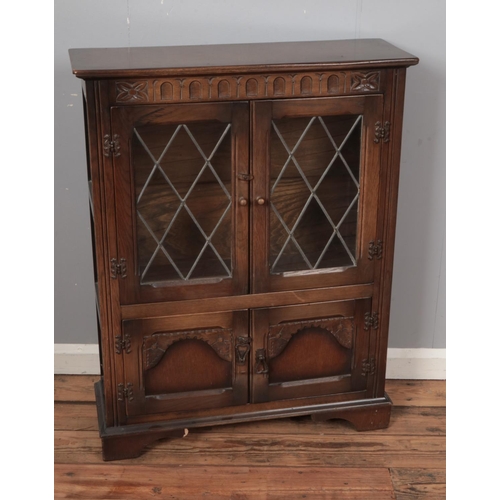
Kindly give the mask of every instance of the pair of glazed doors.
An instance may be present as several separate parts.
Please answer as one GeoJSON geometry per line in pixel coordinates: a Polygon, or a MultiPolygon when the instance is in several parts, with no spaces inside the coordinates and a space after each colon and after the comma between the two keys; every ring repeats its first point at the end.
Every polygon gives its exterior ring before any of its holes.
{"type": "MultiPolygon", "coordinates": [[[[113,157],[118,259],[128,270],[118,277],[120,304],[125,305],[234,296],[322,288],[373,282],[376,261],[368,250],[377,240],[379,213],[380,143],[373,135],[382,114],[383,96],[365,96],[167,105],[119,106],[111,108],[112,135],[119,138],[119,149],[113,157]]],[[[355,300],[123,321],[123,334],[127,339],[129,355],[124,364],[126,382],[134,396],[126,401],[128,415],[191,410],[366,390],[368,378],[365,365],[370,353],[368,335],[361,335],[364,315],[370,311],[370,299],[355,300]]]]}

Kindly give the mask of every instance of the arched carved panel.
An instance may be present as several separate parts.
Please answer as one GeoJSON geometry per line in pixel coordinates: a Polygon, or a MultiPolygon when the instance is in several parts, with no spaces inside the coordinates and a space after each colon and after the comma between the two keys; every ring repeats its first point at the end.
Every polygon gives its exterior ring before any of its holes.
{"type": "Polygon", "coordinates": [[[166,101],[173,100],[174,95],[173,94],[173,87],[172,83],[168,82],[164,82],[161,86],[160,91],[161,95],[161,99],[162,101],[166,101]]]}
{"type": "Polygon", "coordinates": [[[344,347],[348,349],[352,349],[354,326],[354,318],[340,317],[329,318],[314,320],[308,320],[293,322],[289,322],[271,326],[268,335],[268,344],[269,358],[277,357],[284,349],[293,336],[305,329],[310,328],[319,328],[328,331],[344,347]]]}
{"type": "Polygon", "coordinates": [[[190,83],[189,88],[189,98],[193,100],[201,99],[202,97],[202,87],[200,82],[196,80],[195,80],[190,83]]]}
{"type": "Polygon", "coordinates": [[[308,95],[312,94],[313,89],[312,86],[313,85],[312,78],[308,76],[304,76],[301,80],[300,83],[300,91],[302,95],[308,95]]]}
{"type": "Polygon", "coordinates": [[[351,371],[352,351],[339,343],[329,330],[321,327],[309,325],[295,332],[279,356],[269,359],[269,380],[271,384],[336,376],[341,375],[348,375],[351,371]]]}
{"type": "Polygon", "coordinates": [[[328,78],[327,83],[327,92],[330,94],[335,94],[339,93],[340,87],[339,77],[337,75],[333,74],[328,78]]]}
{"type": "Polygon", "coordinates": [[[176,342],[184,340],[199,340],[206,343],[225,361],[232,361],[232,339],[231,330],[225,329],[209,329],[205,330],[198,330],[177,332],[157,333],[144,338],[143,345],[143,370],[148,370],[156,366],[160,361],[169,347],[176,342]]]}
{"type": "Polygon", "coordinates": [[[246,94],[248,97],[257,96],[258,94],[259,88],[257,79],[251,78],[247,80],[246,85],[246,94]]]}
{"type": "Polygon", "coordinates": [[[273,85],[273,94],[276,96],[281,96],[285,95],[286,91],[286,84],[284,78],[280,77],[278,77],[274,80],[273,85]]]}
{"type": "Polygon", "coordinates": [[[231,97],[231,90],[229,81],[225,80],[221,80],[218,84],[218,97],[221,98],[227,98],[231,97]]]}

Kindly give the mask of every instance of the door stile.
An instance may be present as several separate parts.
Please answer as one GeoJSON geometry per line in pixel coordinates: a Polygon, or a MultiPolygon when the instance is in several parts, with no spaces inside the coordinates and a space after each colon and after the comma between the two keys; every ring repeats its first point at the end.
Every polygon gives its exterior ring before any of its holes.
{"type": "Polygon", "coordinates": [[[266,336],[269,325],[269,309],[257,309],[251,311],[252,353],[249,370],[250,374],[251,400],[252,403],[269,402],[269,375],[265,365],[263,365],[262,360],[258,358],[259,353],[266,353],[266,336]]]}
{"type": "Polygon", "coordinates": [[[234,268],[235,272],[233,276],[234,283],[233,294],[246,294],[249,290],[249,251],[250,189],[251,182],[250,167],[249,122],[250,118],[248,102],[239,102],[232,104],[232,142],[234,146],[232,150],[232,165],[233,221],[233,230],[234,268]]]}
{"type": "Polygon", "coordinates": [[[269,101],[264,102],[251,103],[252,131],[252,172],[253,176],[251,200],[252,212],[252,253],[251,260],[252,264],[251,275],[251,293],[259,293],[268,291],[268,276],[269,270],[267,264],[269,252],[269,178],[270,174],[269,167],[269,143],[273,102],[269,101]],[[257,199],[264,200],[263,204],[258,204],[257,199]]]}

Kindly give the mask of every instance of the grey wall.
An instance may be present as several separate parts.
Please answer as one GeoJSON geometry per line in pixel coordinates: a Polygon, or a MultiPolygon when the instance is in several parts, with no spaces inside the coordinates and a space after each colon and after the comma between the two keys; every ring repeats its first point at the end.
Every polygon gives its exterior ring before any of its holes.
{"type": "Polygon", "coordinates": [[[308,0],[254,0],[250,2],[233,0],[55,0],[55,343],[97,343],[93,290],[80,81],[71,74],[67,50],[72,47],[103,47],[224,43],[361,38],[382,38],[421,58],[420,64],[408,70],[395,262],[390,339],[390,347],[445,347],[445,282],[444,278],[445,198],[445,0],[308,0]]]}

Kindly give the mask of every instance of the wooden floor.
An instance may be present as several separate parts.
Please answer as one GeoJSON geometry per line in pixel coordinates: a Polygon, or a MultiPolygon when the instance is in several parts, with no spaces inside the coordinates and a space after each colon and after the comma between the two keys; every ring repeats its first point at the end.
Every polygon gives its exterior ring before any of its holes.
{"type": "Polygon", "coordinates": [[[192,431],[183,439],[161,441],[152,446],[139,458],[114,462],[102,462],[93,390],[94,376],[55,376],[55,498],[136,500],[149,499],[179,499],[284,500],[307,499],[378,500],[445,499],[445,381],[388,381],[386,389],[395,404],[389,429],[360,433],[354,431],[348,423],[341,421],[314,423],[307,417],[224,426],[192,431]]]}

